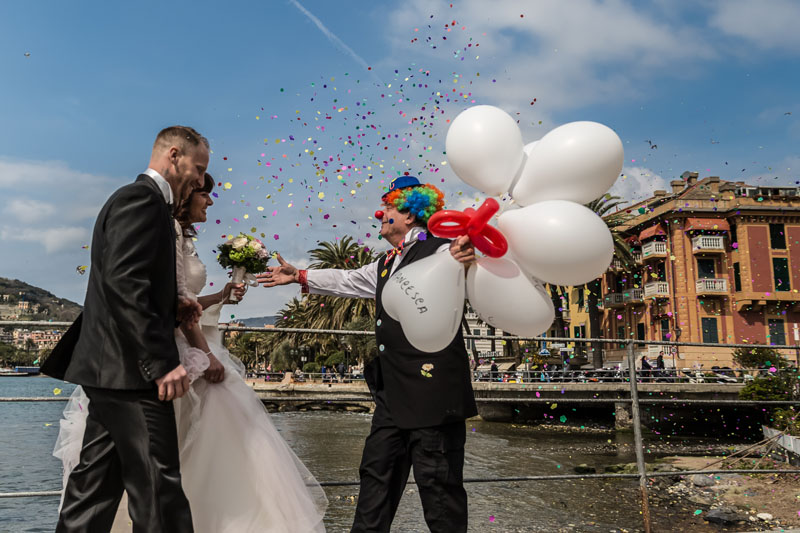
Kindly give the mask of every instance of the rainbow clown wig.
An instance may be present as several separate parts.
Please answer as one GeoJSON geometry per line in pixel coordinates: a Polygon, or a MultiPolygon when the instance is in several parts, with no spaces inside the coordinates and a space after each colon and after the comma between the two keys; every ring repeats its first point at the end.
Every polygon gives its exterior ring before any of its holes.
{"type": "Polygon", "coordinates": [[[403,212],[407,211],[413,214],[417,220],[427,225],[428,221],[433,214],[444,208],[444,193],[432,184],[422,184],[415,178],[408,176],[402,176],[392,181],[389,192],[382,196],[382,200],[386,205],[390,205],[403,212]]]}

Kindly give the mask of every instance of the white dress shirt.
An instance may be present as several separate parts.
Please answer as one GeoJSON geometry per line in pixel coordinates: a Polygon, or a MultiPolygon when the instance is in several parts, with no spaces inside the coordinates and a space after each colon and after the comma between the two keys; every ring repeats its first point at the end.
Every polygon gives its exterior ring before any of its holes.
{"type": "MultiPolygon", "coordinates": [[[[357,269],[308,269],[307,274],[307,282],[309,293],[344,297],[367,298],[374,298],[376,294],[379,269],[383,267],[383,258],[357,269]]],[[[403,250],[393,262],[389,275],[393,274],[399,266],[403,258],[418,240],[419,234],[425,231],[422,227],[413,227],[405,236],[403,250]]],[[[437,254],[449,250],[449,243],[445,243],[438,248],[437,254]]]]}
{"type": "Polygon", "coordinates": [[[151,168],[147,168],[143,173],[143,174],[147,175],[153,179],[159,188],[166,202],[171,205],[173,204],[173,193],[172,189],[170,185],[160,173],[151,168]]]}

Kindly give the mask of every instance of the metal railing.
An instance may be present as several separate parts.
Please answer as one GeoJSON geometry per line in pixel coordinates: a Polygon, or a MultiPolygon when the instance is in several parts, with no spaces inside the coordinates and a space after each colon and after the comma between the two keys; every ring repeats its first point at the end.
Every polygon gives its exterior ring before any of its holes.
{"type": "Polygon", "coordinates": [[[692,247],[693,251],[712,251],[725,252],[724,237],[718,236],[701,235],[692,238],[692,247]]]}
{"type": "Polygon", "coordinates": [[[647,259],[653,257],[667,257],[667,247],[666,242],[660,241],[651,241],[646,243],[642,247],[642,258],[647,259]]]}
{"type": "Polygon", "coordinates": [[[728,294],[728,280],[725,278],[704,278],[696,280],[696,294],[728,294]]]}
{"type": "MultiPolygon", "coordinates": [[[[695,399],[639,399],[638,388],[640,371],[636,369],[636,358],[635,345],[722,347],[727,348],[747,348],[796,349],[796,346],[782,345],[702,343],[667,341],[648,341],[629,339],[583,338],[561,337],[519,337],[511,335],[474,335],[466,334],[464,339],[493,339],[497,340],[621,344],[625,344],[627,357],[627,375],[630,391],[630,398],[611,398],[571,399],[577,403],[630,403],[633,426],[637,474],[589,474],[484,478],[464,479],[465,483],[482,482],[557,481],[614,478],[638,478],[644,529],[646,533],[651,533],[651,524],[647,483],[648,477],[724,473],[769,474],[799,474],[799,469],[773,470],[744,469],[738,470],[725,469],[670,472],[648,472],[645,464],[640,405],[653,403],[712,404],[726,403],[734,405],[800,405],[800,401],[701,400],[695,399]]],[[[281,332],[344,335],[374,335],[374,331],[360,331],[301,328],[262,328],[220,325],[219,330],[226,331],[276,333],[281,332]]],[[[61,491],[40,491],[36,492],[0,492],[0,498],[59,496],[61,491]]],[[[0,326],[15,325],[54,327],[70,326],[67,322],[1,321],[0,326]]],[[[330,481],[319,483],[323,486],[358,486],[358,481],[330,481]]],[[[546,398],[513,399],[521,403],[544,403],[553,401],[546,398]]],[[[7,398],[0,401],[52,401],[44,398],[7,398]]],[[[509,399],[476,398],[478,402],[507,401],[509,399]]],[[[339,401],[364,401],[364,398],[340,398],[339,401]]],[[[560,398],[558,402],[569,402],[568,398],[560,398]]],[[[316,401],[320,398],[309,398],[303,400],[316,401]]],[[[302,398],[293,398],[298,402],[302,398]]]]}
{"type": "Polygon", "coordinates": [[[648,298],[651,297],[662,297],[666,298],[669,297],[669,286],[667,282],[661,281],[656,281],[644,284],[644,297],[648,298]]]}

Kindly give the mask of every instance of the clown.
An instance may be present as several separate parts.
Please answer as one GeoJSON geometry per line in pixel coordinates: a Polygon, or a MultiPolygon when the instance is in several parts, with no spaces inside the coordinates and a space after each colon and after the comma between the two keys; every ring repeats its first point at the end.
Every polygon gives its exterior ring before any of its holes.
{"type": "Polygon", "coordinates": [[[444,207],[443,193],[432,184],[421,184],[416,178],[406,175],[395,179],[382,197],[381,210],[375,213],[381,222],[380,235],[394,247],[372,264],[353,270],[325,269],[299,270],[278,256],[280,265],[259,276],[258,281],[266,287],[296,283],[306,292],[344,297],[376,298],[375,332],[379,355],[365,367],[365,377],[376,404],[370,433],[366,440],[360,467],[360,492],[352,532],[389,531],[412,466],[422,502],[426,523],[432,532],[463,532],[467,530],[467,497],[463,485],[464,444],[466,436],[465,419],[478,414],[471,385],[468,353],[460,330],[443,350],[433,353],[423,352],[413,347],[404,334],[400,324],[385,313],[380,295],[389,278],[407,265],[436,253],[449,253],[458,261],[467,265],[474,260],[474,248],[466,236],[451,241],[428,235],[427,223],[431,216],[444,207]]]}

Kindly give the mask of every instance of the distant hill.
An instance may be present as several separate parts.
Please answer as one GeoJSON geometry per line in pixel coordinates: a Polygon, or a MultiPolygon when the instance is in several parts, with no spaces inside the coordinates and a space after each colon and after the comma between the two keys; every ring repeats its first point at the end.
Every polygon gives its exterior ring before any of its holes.
{"type": "Polygon", "coordinates": [[[60,298],[42,288],[31,285],[19,280],[0,277],[0,317],[7,318],[14,317],[19,320],[38,320],[71,321],[75,319],[82,310],[82,306],[64,298],[60,298]]]}
{"type": "Polygon", "coordinates": [[[236,317],[236,321],[242,323],[248,327],[262,327],[266,325],[274,325],[276,321],[277,317],[273,316],[264,316],[262,317],[256,317],[241,319],[236,317]]]}

